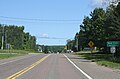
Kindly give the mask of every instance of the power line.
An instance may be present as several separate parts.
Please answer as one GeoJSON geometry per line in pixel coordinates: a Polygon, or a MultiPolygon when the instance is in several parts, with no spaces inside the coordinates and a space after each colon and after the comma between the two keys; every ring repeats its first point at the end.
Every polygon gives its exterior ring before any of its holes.
{"type": "Polygon", "coordinates": [[[39,40],[39,38],[46,39],[66,39],[68,38],[64,38],[52,37],[37,37],[39,40]]]}
{"type": "Polygon", "coordinates": [[[12,17],[4,16],[0,16],[0,18],[9,19],[18,20],[22,20],[26,21],[24,20],[29,21],[35,21],[48,22],[80,22],[80,20],[73,20],[69,19],[67,20],[63,20],[51,19],[36,19],[26,18],[22,18],[12,17]]]}

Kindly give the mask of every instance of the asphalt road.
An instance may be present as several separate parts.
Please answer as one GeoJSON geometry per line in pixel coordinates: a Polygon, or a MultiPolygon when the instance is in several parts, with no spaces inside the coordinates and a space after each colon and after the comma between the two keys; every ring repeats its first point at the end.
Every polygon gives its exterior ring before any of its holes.
{"type": "Polygon", "coordinates": [[[82,58],[69,54],[50,54],[52,55],[44,54],[30,54],[32,55],[28,55],[14,58],[8,59],[0,60],[0,79],[120,79],[120,75],[119,71],[104,67],[99,66],[95,64],[95,63],[88,60],[86,60],[82,58]]]}

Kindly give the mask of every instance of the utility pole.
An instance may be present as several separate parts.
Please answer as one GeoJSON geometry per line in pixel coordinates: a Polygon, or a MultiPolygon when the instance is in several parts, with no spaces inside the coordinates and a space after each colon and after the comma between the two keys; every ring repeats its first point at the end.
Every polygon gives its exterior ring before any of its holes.
{"type": "Polygon", "coordinates": [[[2,35],[2,46],[1,48],[3,51],[4,47],[4,25],[3,23],[2,35]]]}
{"type": "Polygon", "coordinates": [[[77,37],[76,42],[77,52],[78,50],[78,34],[77,37]]]}
{"type": "Polygon", "coordinates": [[[5,34],[5,44],[7,50],[8,48],[7,37],[7,31],[8,33],[7,29],[4,34],[5,34]]]}
{"type": "Polygon", "coordinates": [[[76,49],[78,52],[78,40],[79,42],[78,37],[78,33],[76,36],[76,49]]]}

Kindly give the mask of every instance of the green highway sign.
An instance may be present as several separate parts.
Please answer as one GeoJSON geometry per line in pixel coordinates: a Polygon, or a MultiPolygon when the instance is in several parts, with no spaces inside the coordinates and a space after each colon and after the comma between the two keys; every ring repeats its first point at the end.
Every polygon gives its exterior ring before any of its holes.
{"type": "Polygon", "coordinates": [[[108,41],[107,43],[107,47],[112,47],[119,46],[120,45],[120,41],[108,41]]]}

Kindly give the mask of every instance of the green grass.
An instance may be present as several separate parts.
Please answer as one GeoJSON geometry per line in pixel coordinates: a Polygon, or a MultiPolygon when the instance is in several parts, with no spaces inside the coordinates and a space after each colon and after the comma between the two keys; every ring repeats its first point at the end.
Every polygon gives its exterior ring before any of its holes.
{"type": "Polygon", "coordinates": [[[120,69],[120,63],[118,63],[107,61],[104,60],[102,61],[97,62],[97,64],[104,66],[113,68],[120,69]]]}
{"type": "Polygon", "coordinates": [[[14,57],[28,54],[29,53],[37,53],[39,52],[35,52],[31,50],[0,50],[0,59],[2,59],[14,57]]]}
{"type": "Polygon", "coordinates": [[[113,68],[120,69],[120,59],[113,59],[112,54],[100,54],[94,53],[92,54],[88,53],[90,54],[86,53],[80,53],[77,55],[79,55],[85,58],[85,59],[92,60],[94,62],[95,62],[100,65],[113,68]]]}
{"type": "Polygon", "coordinates": [[[7,54],[12,53],[24,54],[28,54],[29,52],[30,51],[18,50],[0,50],[0,53],[9,53],[7,54]]]}
{"type": "Polygon", "coordinates": [[[12,53],[23,54],[34,53],[38,53],[32,50],[0,50],[0,53],[9,53],[7,54],[12,53]]]}
{"type": "Polygon", "coordinates": [[[0,59],[11,58],[11,57],[22,56],[24,54],[0,54],[0,59]]]}

